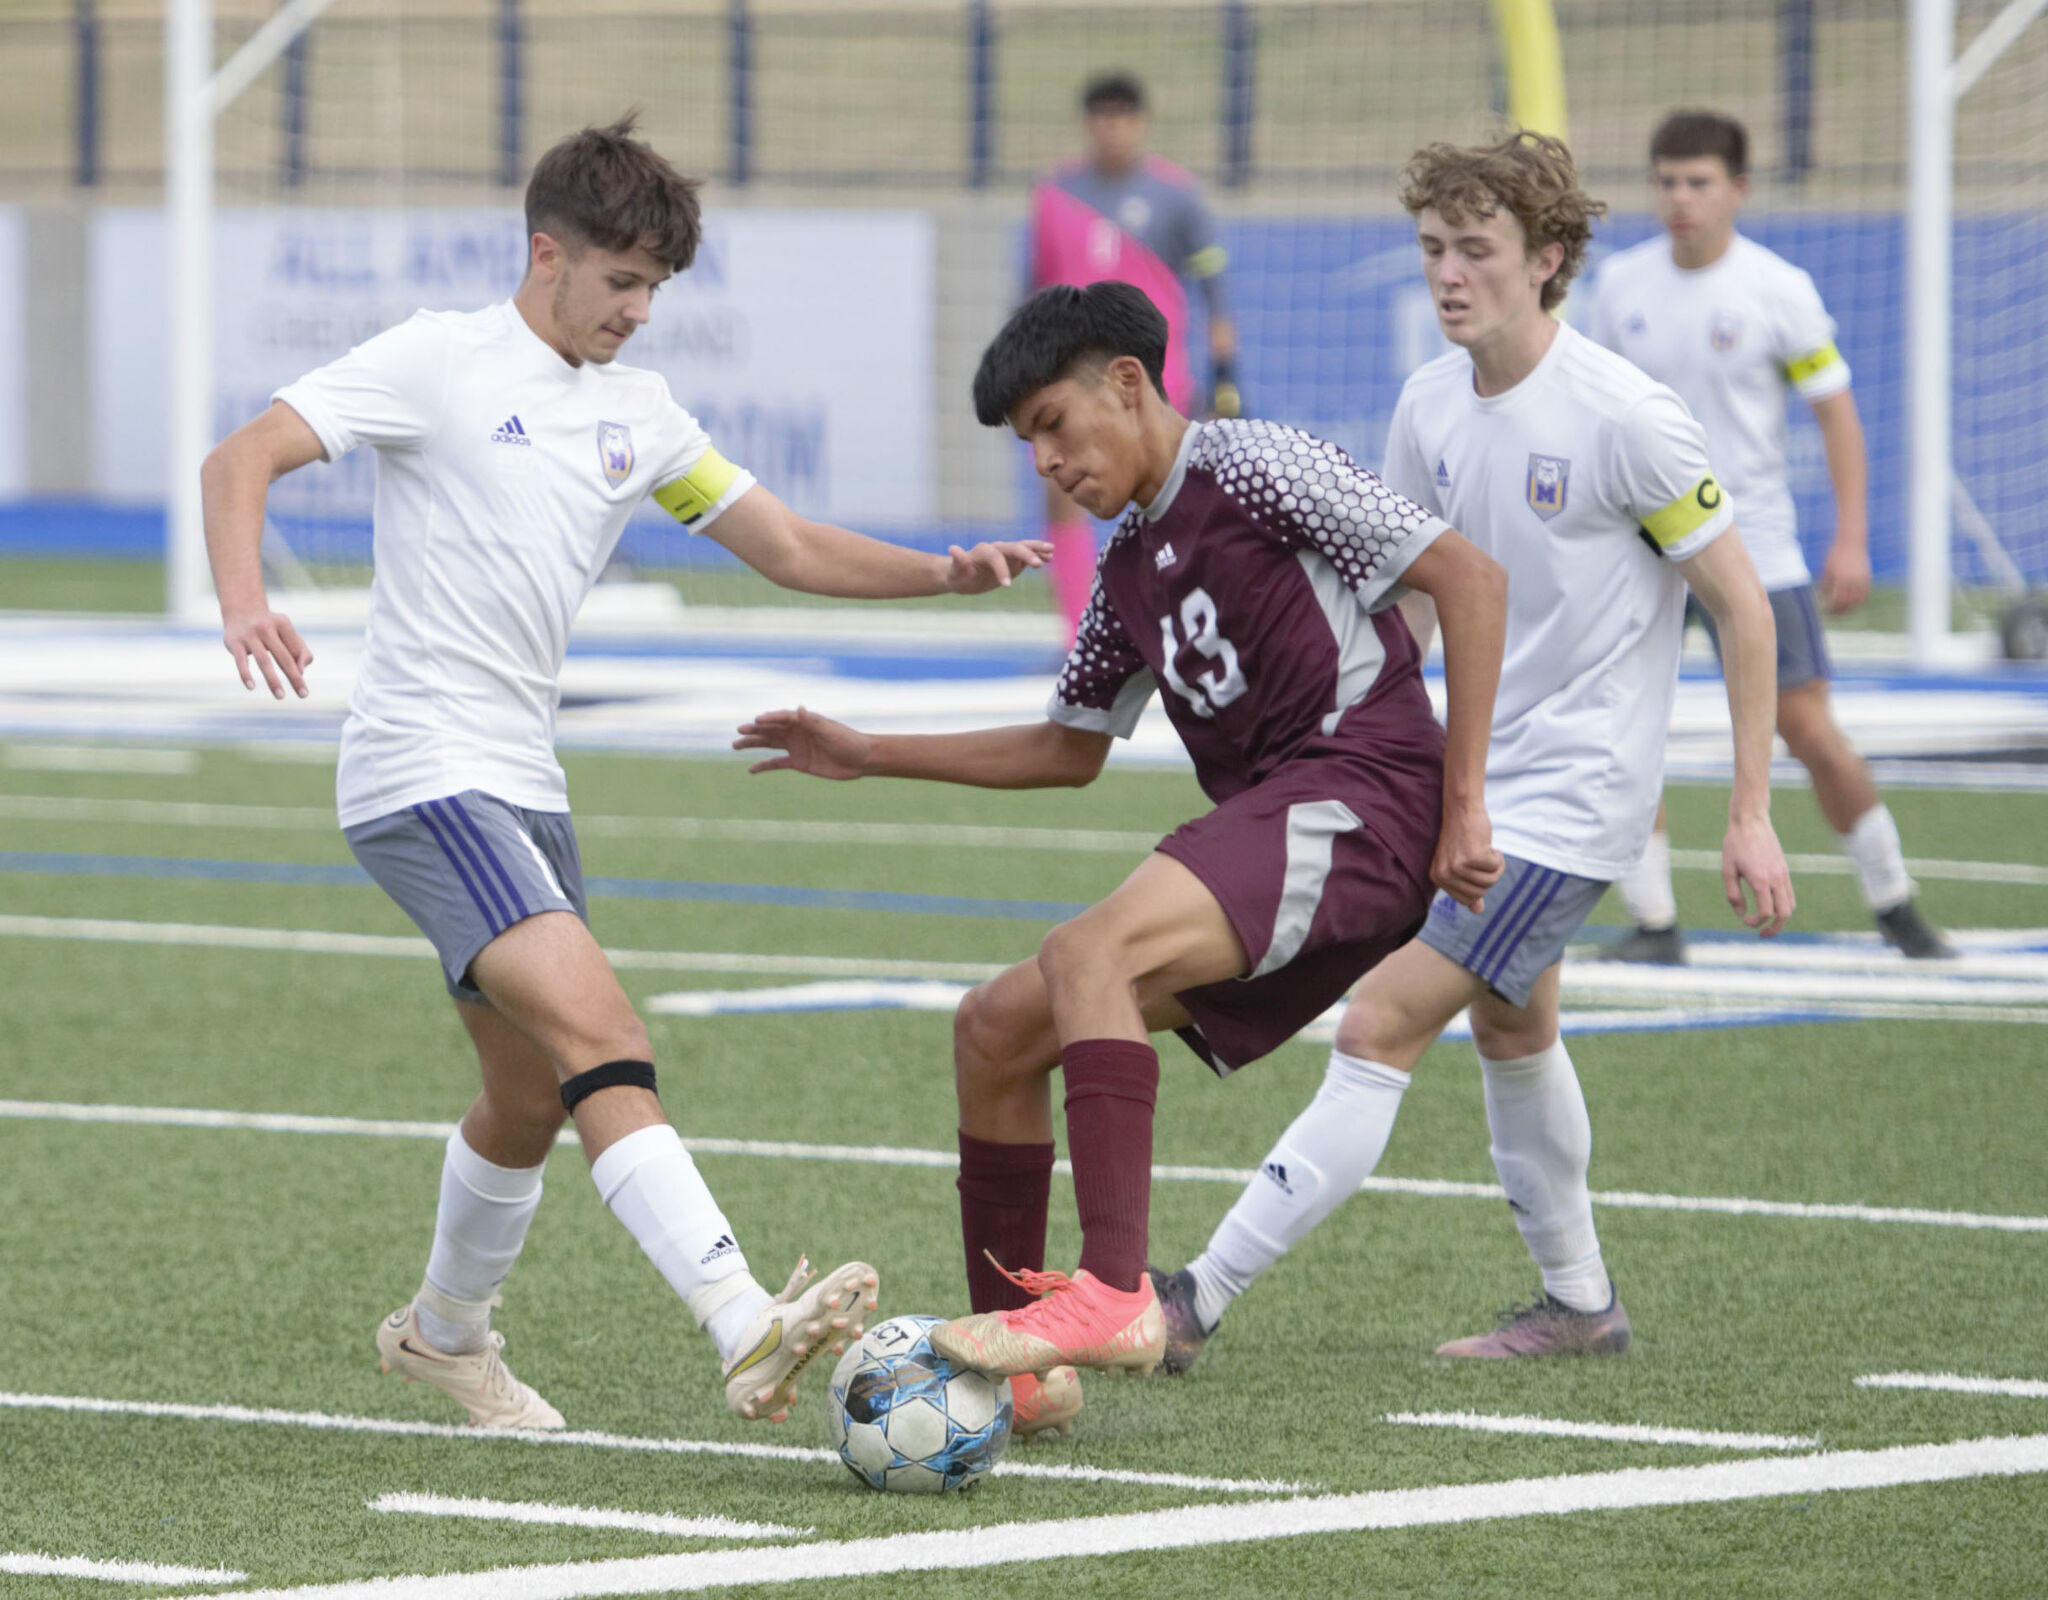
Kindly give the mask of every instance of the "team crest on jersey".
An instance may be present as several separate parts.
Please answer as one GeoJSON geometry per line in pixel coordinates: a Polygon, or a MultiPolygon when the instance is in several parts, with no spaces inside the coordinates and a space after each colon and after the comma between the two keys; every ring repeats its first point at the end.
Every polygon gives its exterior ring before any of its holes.
{"type": "Polygon", "coordinates": [[[632,471],[635,460],[629,426],[608,422],[599,422],[597,430],[597,441],[601,464],[608,482],[614,486],[622,484],[632,471]]]}
{"type": "Polygon", "coordinates": [[[1715,315],[1709,329],[1710,344],[1715,351],[1725,354],[1733,351],[1739,342],[1741,327],[1740,319],[1731,312],[1720,312],[1715,315]]]}
{"type": "Polygon", "coordinates": [[[1547,522],[1566,509],[1571,464],[1569,459],[1530,454],[1526,491],[1528,504],[1538,517],[1547,522]]]}

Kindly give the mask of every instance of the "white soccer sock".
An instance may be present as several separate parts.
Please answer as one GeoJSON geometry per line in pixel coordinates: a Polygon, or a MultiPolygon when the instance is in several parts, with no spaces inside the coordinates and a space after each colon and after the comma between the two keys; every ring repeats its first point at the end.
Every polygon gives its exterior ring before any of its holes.
{"type": "Polygon", "coordinates": [[[1660,929],[1676,926],[1677,912],[1672,876],[1669,834],[1660,829],[1653,832],[1641,860],[1615,883],[1626,912],[1637,928],[1660,929]]]}
{"type": "Polygon", "coordinates": [[[542,1195],[544,1166],[521,1169],[501,1167],[480,1156],[467,1143],[458,1127],[446,1144],[433,1243],[422,1287],[414,1302],[421,1333],[434,1348],[453,1354],[473,1353],[486,1347],[492,1299],[515,1263],[542,1195]]]}
{"type": "Polygon", "coordinates": [[[1592,1143],[1590,1123],[1583,1095],[1567,1051],[1560,1040],[1539,1054],[1510,1060],[1481,1059],[1493,1160],[1525,1242],[1541,1271],[1546,1291],[1570,1307],[1586,1311],[1604,1310],[1612,1297],[1594,1226],[1587,1180],[1592,1143]]]}
{"type": "Polygon", "coordinates": [[[1882,801],[1861,815],[1846,834],[1837,835],[1844,851],[1854,867],[1865,902],[1873,913],[1890,910],[1912,898],[1915,886],[1908,875],[1896,822],[1882,801]]]}
{"type": "Polygon", "coordinates": [[[730,1226],[671,1124],[659,1123],[635,1131],[605,1149],[592,1164],[591,1173],[599,1194],[718,1345],[722,1360],[728,1359],[742,1329],[771,1297],[753,1279],[730,1226]],[[735,1317],[722,1314],[743,1305],[746,1313],[735,1317]]]}
{"type": "Polygon", "coordinates": [[[1216,1229],[1205,1251],[1188,1266],[1196,1285],[1196,1315],[1205,1328],[1213,1327],[1233,1300],[1360,1187],[1385,1150],[1410,1074],[1333,1050],[1321,1089],[1265,1158],[1260,1171],[1216,1229]]]}

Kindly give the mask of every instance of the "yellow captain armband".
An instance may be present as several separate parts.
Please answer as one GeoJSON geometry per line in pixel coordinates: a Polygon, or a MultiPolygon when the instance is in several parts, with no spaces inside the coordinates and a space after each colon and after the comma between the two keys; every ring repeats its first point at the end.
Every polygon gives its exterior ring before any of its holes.
{"type": "Polygon", "coordinates": [[[740,470],[708,446],[697,461],[684,475],[656,488],[652,496],[655,502],[685,526],[693,525],[725,495],[739,475],[740,470]]]}
{"type": "Polygon", "coordinates": [[[1188,275],[1198,279],[1207,279],[1218,275],[1224,270],[1227,263],[1227,254],[1221,245],[1211,245],[1196,252],[1187,259],[1185,268],[1188,275]]]}
{"type": "Polygon", "coordinates": [[[1695,488],[1644,519],[1643,526],[1660,550],[1669,550],[1712,520],[1724,507],[1725,495],[1717,480],[1710,474],[1701,479],[1695,488]]]}
{"type": "Polygon", "coordinates": [[[1836,345],[1831,342],[1786,364],[1785,370],[1787,379],[1795,386],[1802,385],[1810,379],[1841,363],[1842,358],[1836,345]]]}

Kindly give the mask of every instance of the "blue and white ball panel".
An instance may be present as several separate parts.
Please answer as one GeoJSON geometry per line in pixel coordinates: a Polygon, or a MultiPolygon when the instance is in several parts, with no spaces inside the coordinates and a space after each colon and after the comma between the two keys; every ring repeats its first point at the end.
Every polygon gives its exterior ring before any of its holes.
{"type": "Polygon", "coordinates": [[[956,1370],[930,1346],[929,1335],[944,1319],[913,1315],[896,1317],[875,1326],[843,1356],[830,1379],[827,1422],[832,1441],[849,1470],[870,1488],[891,1492],[930,1493],[959,1490],[992,1468],[1009,1442],[1013,1410],[1011,1386],[970,1371],[956,1370]]]}
{"type": "Polygon", "coordinates": [[[1436,895],[1419,939],[1484,981],[1494,993],[1516,1006],[1527,1006],[1534,984],[1544,971],[1563,959],[1568,945],[1606,890],[1606,882],[1556,871],[1515,856],[1505,856],[1505,872],[1484,897],[1484,913],[1471,913],[1443,892],[1436,895]]]}

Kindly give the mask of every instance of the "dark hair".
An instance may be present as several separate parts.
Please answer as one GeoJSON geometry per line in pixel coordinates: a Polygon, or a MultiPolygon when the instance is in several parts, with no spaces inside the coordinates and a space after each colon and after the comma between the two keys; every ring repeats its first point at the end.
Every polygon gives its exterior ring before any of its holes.
{"type": "Polygon", "coordinates": [[[1608,209],[1581,189],[1568,146],[1554,137],[1521,131],[1489,146],[1465,147],[1437,143],[1417,152],[1401,177],[1400,199],[1412,216],[1433,208],[1454,226],[1472,217],[1485,219],[1504,208],[1520,223],[1530,255],[1555,242],[1564,247],[1560,268],[1541,286],[1541,308],[1551,311],[1564,300],[1568,285],[1583,263],[1592,235],[1592,221],[1608,209]]]}
{"type": "Polygon", "coordinates": [[[1058,284],[1041,290],[1018,308],[984,352],[972,385],[976,415],[983,426],[1001,426],[1028,396],[1072,374],[1077,367],[1089,362],[1105,364],[1123,355],[1138,359],[1160,396],[1165,399],[1163,375],[1169,328],[1166,319],[1141,290],[1124,283],[1104,281],[1082,288],[1058,284]]]}
{"type": "Polygon", "coordinates": [[[1146,107],[1143,85],[1134,75],[1123,71],[1112,71],[1092,77],[1084,88],[1081,98],[1083,113],[1114,112],[1142,113],[1146,107]]]}
{"type": "Polygon", "coordinates": [[[635,110],[604,128],[588,127],[557,142],[543,154],[534,169],[524,197],[528,235],[545,232],[573,248],[587,244],[616,253],[643,246],[677,273],[690,266],[702,235],[696,181],[683,176],[647,143],[632,137],[639,113],[635,110]]]}
{"type": "Polygon", "coordinates": [[[1650,143],[1650,162],[1711,157],[1721,159],[1730,177],[1744,176],[1748,169],[1748,136],[1743,123],[1721,113],[1701,110],[1683,110],[1669,114],[1655,130],[1650,143]]]}

